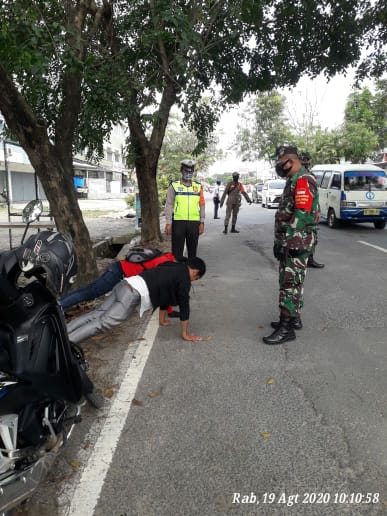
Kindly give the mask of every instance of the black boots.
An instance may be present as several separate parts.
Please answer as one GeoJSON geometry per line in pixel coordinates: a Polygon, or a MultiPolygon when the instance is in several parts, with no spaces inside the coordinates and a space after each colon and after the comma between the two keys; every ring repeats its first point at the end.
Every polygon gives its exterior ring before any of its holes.
{"type": "MultiPolygon", "coordinates": [[[[235,225],[232,225],[232,227],[230,233],[239,233],[241,232],[235,229],[235,225]]],[[[225,227],[223,233],[226,234],[227,234],[228,230],[228,225],[225,225],[225,227]]]]}
{"type": "MultiPolygon", "coordinates": [[[[235,229],[235,225],[232,225],[232,227],[230,233],[240,233],[239,231],[235,229]]],[[[225,225],[225,227],[223,233],[226,234],[227,234],[228,230],[228,225],[225,225]]]]}
{"type": "MultiPolygon", "coordinates": [[[[299,330],[303,328],[302,322],[300,317],[291,317],[292,321],[292,328],[296,329],[294,330],[299,330]]],[[[275,329],[277,329],[280,325],[280,321],[272,321],[271,323],[271,327],[275,329]]]]}
{"type": "Polygon", "coordinates": [[[326,265],[325,264],[319,263],[314,260],[314,257],[312,253],[308,258],[307,267],[316,268],[322,268],[326,265]]]}
{"type": "Polygon", "coordinates": [[[295,340],[296,336],[293,326],[293,319],[292,317],[281,314],[278,328],[270,335],[262,338],[265,344],[272,345],[276,345],[284,343],[288,341],[295,340]]]}

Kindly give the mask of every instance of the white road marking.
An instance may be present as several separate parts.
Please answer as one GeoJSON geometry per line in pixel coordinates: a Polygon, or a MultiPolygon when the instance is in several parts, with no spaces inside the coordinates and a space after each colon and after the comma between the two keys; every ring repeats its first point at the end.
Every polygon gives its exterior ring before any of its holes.
{"type": "Polygon", "coordinates": [[[382,247],[377,246],[363,241],[359,241],[357,242],[367,246],[374,248],[382,252],[387,253],[387,249],[382,247]]]}
{"type": "Polygon", "coordinates": [[[132,406],[132,402],[157,333],[159,325],[159,316],[157,310],[151,317],[144,335],[135,353],[135,358],[132,357],[132,351],[127,351],[122,362],[122,366],[127,368],[127,372],[116,395],[93,451],[83,472],[78,486],[73,494],[71,505],[66,514],[78,516],[92,516],[97,503],[110,465],[126,420],[132,406]]]}

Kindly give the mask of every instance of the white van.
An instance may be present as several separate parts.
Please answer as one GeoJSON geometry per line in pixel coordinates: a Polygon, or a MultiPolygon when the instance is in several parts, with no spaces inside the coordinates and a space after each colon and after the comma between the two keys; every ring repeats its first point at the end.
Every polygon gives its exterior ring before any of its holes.
{"type": "Polygon", "coordinates": [[[274,207],[278,207],[279,205],[280,198],[283,192],[287,180],[278,179],[273,180],[268,180],[264,183],[261,194],[262,194],[262,207],[266,207],[269,208],[274,207]]]}
{"type": "Polygon", "coordinates": [[[376,229],[382,229],[386,226],[387,214],[387,177],[384,170],[374,165],[346,164],[338,165],[326,164],[313,166],[312,171],[317,179],[321,212],[321,218],[327,220],[329,227],[334,228],[338,226],[340,220],[354,222],[372,222],[376,229]]]}

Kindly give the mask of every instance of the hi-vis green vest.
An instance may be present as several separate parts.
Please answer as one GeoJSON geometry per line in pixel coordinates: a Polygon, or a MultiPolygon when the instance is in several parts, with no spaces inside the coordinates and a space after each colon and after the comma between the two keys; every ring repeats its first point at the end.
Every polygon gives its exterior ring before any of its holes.
{"type": "Polygon", "coordinates": [[[200,196],[201,184],[194,181],[193,180],[191,186],[186,186],[179,181],[171,182],[175,192],[175,196],[173,214],[173,220],[183,220],[200,221],[200,196]]]}

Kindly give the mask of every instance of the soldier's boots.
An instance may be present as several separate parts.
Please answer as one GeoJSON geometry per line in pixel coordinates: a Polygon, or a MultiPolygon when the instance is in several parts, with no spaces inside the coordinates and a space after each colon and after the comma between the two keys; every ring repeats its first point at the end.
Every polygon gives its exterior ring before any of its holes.
{"type": "Polygon", "coordinates": [[[308,258],[307,267],[318,268],[322,268],[326,265],[325,264],[319,263],[314,260],[314,257],[312,253],[308,258]]]}
{"type": "Polygon", "coordinates": [[[233,233],[239,233],[241,232],[235,229],[235,225],[232,225],[232,228],[230,232],[233,233]]]}
{"type": "Polygon", "coordinates": [[[288,341],[295,340],[296,336],[294,329],[292,325],[293,324],[292,317],[281,314],[279,327],[270,335],[263,338],[264,343],[270,345],[276,345],[284,343],[288,341]]]}
{"type": "Polygon", "coordinates": [[[227,234],[228,230],[228,225],[225,225],[223,232],[223,234],[227,234]]]}
{"type": "MultiPolygon", "coordinates": [[[[292,317],[292,326],[295,330],[299,330],[303,328],[302,322],[300,317],[292,317]]],[[[275,329],[277,329],[280,325],[280,320],[278,321],[272,321],[271,323],[271,327],[275,329]]]]}

